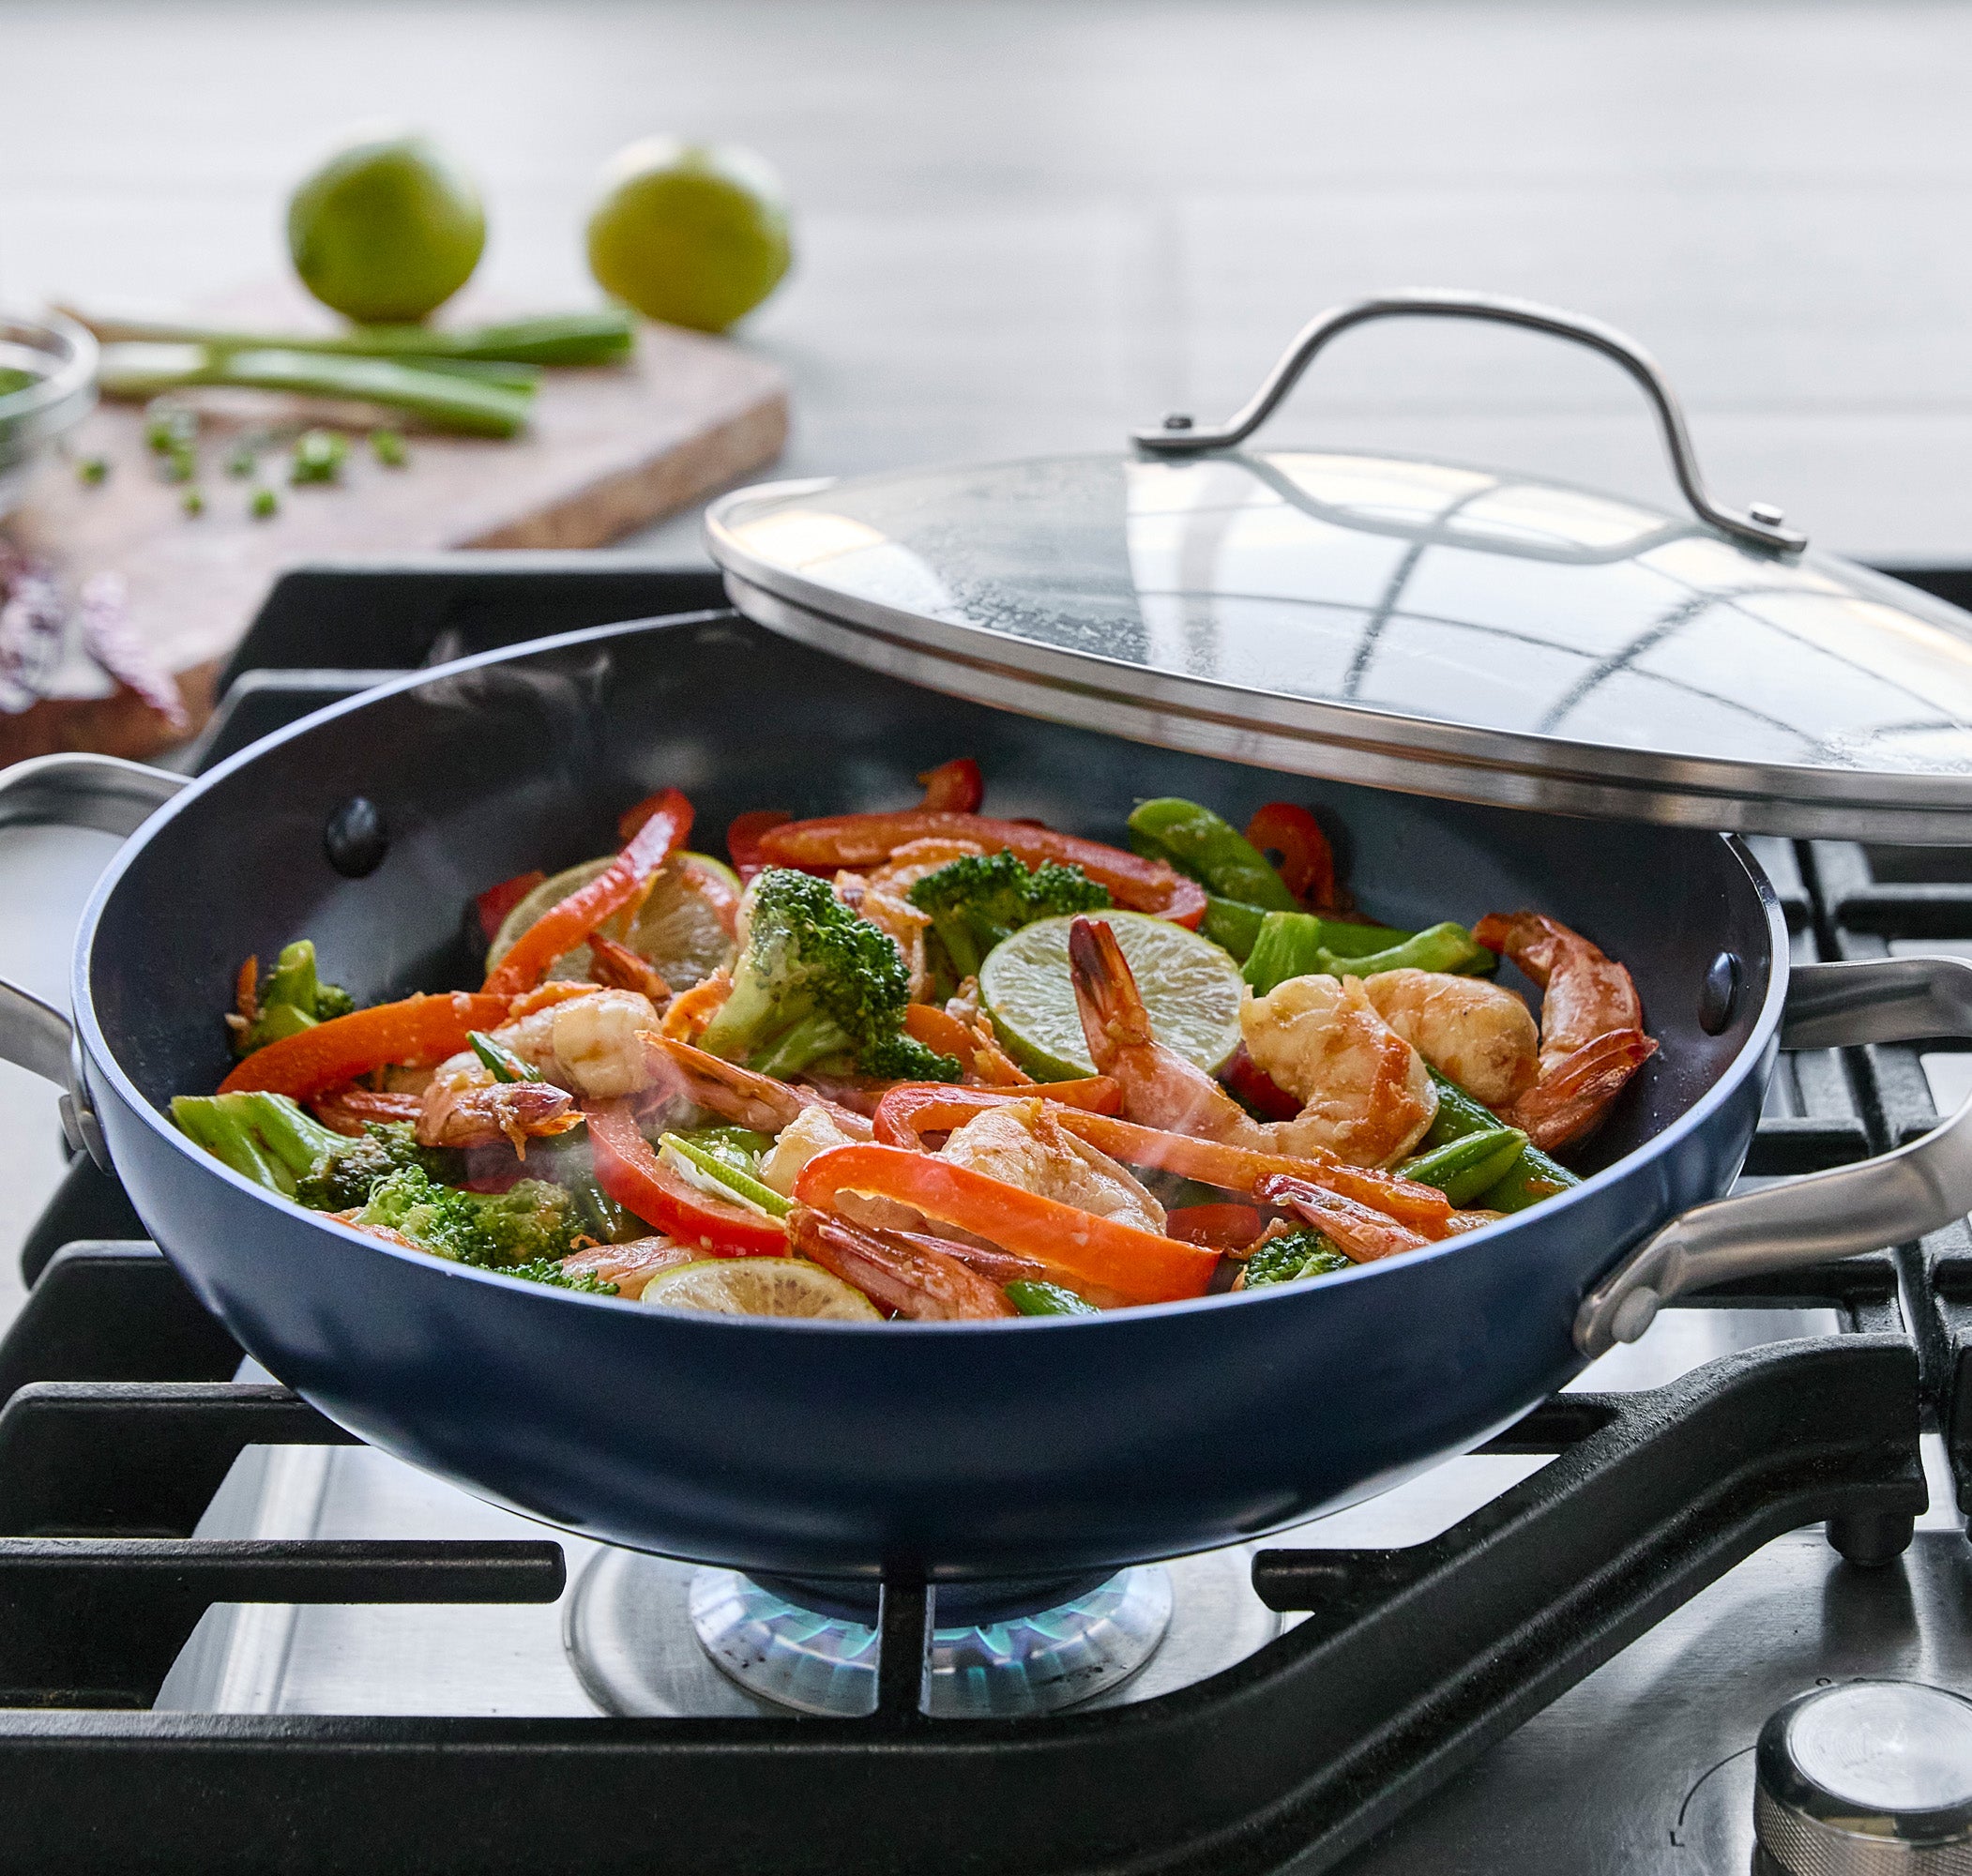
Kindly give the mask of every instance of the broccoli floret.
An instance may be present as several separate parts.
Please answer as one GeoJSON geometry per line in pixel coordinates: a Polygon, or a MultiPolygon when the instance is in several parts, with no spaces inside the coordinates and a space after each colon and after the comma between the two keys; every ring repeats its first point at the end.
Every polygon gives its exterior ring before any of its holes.
{"type": "Polygon", "coordinates": [[[322,1162],[297,1180],[294,1196],[298,1203],[314,1209],[341,1210],[365,1203],[374,1187],[402,1167],[413,1166],[439,1180],[456,1160],[455,1154],[418,1146],[408,1125],[398,1123],[368,1123],[360,1140],[337,1136],[341,1145],[329,1151],[322,1162]]]}
{"type": "Polygon", "coordinates": [[[319,981],[314,946],[305,938],[284,946],[270,976],[259,988],[251,1019],[242,1012],[229,1017],[235,1052],[241,1059],[274,1040],[355,1010],[355,999],[343,987],[319,981]]]}
{"type": "Polygon", "coordinates": [[[1298,1227],[1264,1238],[1254,1248],[1244,1265],[1244,1287],[1250,1289],[1327,1274],[1350,1267],[1351,1263],[1322,1232],[1309,1227],[1298,1227]]]}
{"type": "Polygon", "coordinates": [[[321,1125],[288,1097],[264,1092],[241,1092],[209,1097],[179,1097],[172,1104],[173,1116],[180,1128],[232,1168],[274,1191],[314,1209],[341,1210],[365,1203],[374,1185],[401,1168],[411,1165],[438,1179],[456,1164],[456,1155],[419,1147],[406,1124],[371,1124],[361,1138],[350,1138],[321,1125]]]}
{"type": "Polygon", "coordinates": [[[827,1057],[846,1057],[862,1073],[895,1078],[957,1082],[962,1072],[958,1061],[925,1049],[901,1034],[908,995],[908,974],[890,937],[840,902],[827,882],[792,870],[769,869],[758,876],[750,891],[749,941],[735,970],[731,993],[700,1038],[701,1048],[762,1073],[786,1078],[827,1057]]]}
{"type": "Polygon", "coordinates": [[[993,855],[964,856],[950,862],[915,883],[907,893],[912,904],[932,917],[933,934],[955,980],[977,975],[985,955],[1017,929],[1044,917],[1107,910],[1113,902],[1107,888],[1088,879],[1082,868],[1047,862],[1030,872],[1014,854],[1005,850],[993,855]]]}
{"type": "Polygon", "coordinates": [[[523,1179],[502,1194],[470,1192],[434,1181],[420,1167],[402,1166],[372,1190],[355,1223],[384,1226],[440,1255],[473,1265],[580,1288],[596,1288],[592,1282],[563,1278],[558,1262],[571,1251],[581,1224],[574,1198],[565,1188],[537,1179],[523,1179]]]}

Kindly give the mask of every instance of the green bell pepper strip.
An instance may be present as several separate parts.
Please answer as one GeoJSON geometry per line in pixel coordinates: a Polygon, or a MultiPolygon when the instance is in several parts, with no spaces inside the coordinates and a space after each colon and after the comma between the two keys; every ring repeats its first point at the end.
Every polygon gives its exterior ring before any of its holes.
{"type": "Polygon", "coordinates": [[[1266,995],[1280,984],[1295,977],[1321,972],[1323,920],[1314,915],[1296,912],[1270,912],[1265,916],[1245,961],[1243,976],[1256,995],[1266,995]]]}
{"type": "Polygon", "coordinates": [[[1392,970],[1410,968],[1447,974],[1485,974],[1497,967],[1497,955],[1478,943],[1464,928],[1448,920],[1415,934],[1389,948],[1363,955],[1345,955],[1325,946],[1312,968],[1331,975],[1365,977],[1392,970]]]}
{"type": "Polygon", "coordinates": [[[1004,1293],[1020,1314],[1031,1316],[1089,1316],[1100,1314],[1099,1309],[1074,1292],[1062,1286],[1040,1280],[1018,1279],[1004,1285],[1004,1293]]]}
{"type": "MultiPolygon", "coordinates": [[[[1578,1176],[1530,1142],[1523,1147],[1519,1159],[1498,1183],[1478,1195],[1479,1208],[1509,1212],[1524,1209],[1581,1182],[1578,1176]]],[[[1428,1151],[1464,1137],[1500,1127],[1498,1117],[1451,1079],[1426,1065],[1439,1097],[1435,1118],[1420,1143],[1428,1151]]]]}
{"type": "Polygon", "coordinates": [[[705,1144],[675,1133],[666,1133],[657,1142],[660,1151],[668,1151],[687,1162],[688,1166],[775,1219],[784,1218],[795,1209],[792,1202],[732,1162],[730,1158],[705,1144]]]}
{"type": "Polygon", "coordinates": [[[1201,934],[1217,944],[1242,965],[1248,961],[1264,921],[1269,915],[1260,907],[1208,893],[1206,912],[1199,927],[1201,934]]]}
{"type": "Polygon", "coordinates": [[[1206,886],[1210,893],[1267,911],[1295,911],[1299,903],[1264,855],[1233,826],[1208,809],[1178,797],[1163,797],[1141,802],[1127,820],[1132,849],[1145,856],[1163,860],[1206,886]]]}
{"type": "Polygon", "coordinates": [[[483,1031],[467,1031],[467,1040],[474,1052],[498,1083],[539,1082],[543,1079],[539,1070],[483,1031]]]}
{"type": "Polygon", "coordinates": [[[1463,1207],[1504,1180],[1518,1165],[1527,1142],[1525,1134],[1516,1128],[1497,1127],[1469,1133],[1401,1163],[1396,1170],[1401,1176],[1438,1188],[1456,1205],[1463,1207]]]}
{"type": "Polygon", "coordinates": [[[1269,912],[1265,916],[1244,960],[1246,982],[1262,996],[1291,977],[1316,974],[1362,976],[1406,965],[1448,971],[1460,968],[1458,961],[1476,954],[1490,961],[1494,955],[1476,946],[1463,928],[1445,924],[1418,934],[1382,927],[1359,926],[1298,912],[1269,912]]]}

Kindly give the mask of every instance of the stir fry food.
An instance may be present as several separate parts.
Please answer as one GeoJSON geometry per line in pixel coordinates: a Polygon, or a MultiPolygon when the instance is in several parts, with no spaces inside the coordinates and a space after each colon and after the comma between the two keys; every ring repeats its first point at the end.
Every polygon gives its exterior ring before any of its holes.
{"type": "Polygon", "coordinates": [[[1577,1180],[1556,1157],[1587,1138],[1654,1049],[1630,972],[1579,932],[1526,909],[1414,931],[1374,924],[1353,906],[1312,810],[1269,803],[1240,831],[1204,805],[1171,798],[1140,803],[1118,847],[983,813],[980,771],[964,758],[927,773],[918,807],[807,820],[761,809],[728,826],[725,861],[689,848],[692,805],[670,788],[625,812],[618,851],[551,879],[536,871],[489,886],[471,910],[489,952],[481,988],[361,1006],[322,976],[310,941],[289,943],[265,976],[247,959],[226,1020],[237,1062],[218,1091],[172,1103],[182,1131],[241,1175],[388,1243],[544,1283],[713,1312],[882,1321],[1060,1316],[1308,1280],[1421,1248],[1551,1198],[1577,1180]],[[1539,1010],[1492,976],[1506,959],[1538,994],[1539,1010]]]}

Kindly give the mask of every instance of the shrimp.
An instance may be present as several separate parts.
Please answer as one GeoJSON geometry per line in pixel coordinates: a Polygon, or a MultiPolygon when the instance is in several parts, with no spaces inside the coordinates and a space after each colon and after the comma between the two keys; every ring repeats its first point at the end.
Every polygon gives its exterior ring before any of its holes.
{"type": "Polygon", "coordinates": [[[623,1244],[602,1244],[577,1251],[560,1261],[564,1277],[586,1276],[614,1284],[619,1296],[630,1300],[640,1296],[645,1285],[663,1270],[700,1259],[701,1250],[677,1244],[664,1236],[649,1236],[623,1244]]]}
{"type": "Polygon", "coordinates": [[[1543,991],[1538,1078],[1505,1112],[1505,1118],[1525,1130],[1536,1146],[1551,1153],[1585,1137],[1599,1125],[1624,1085],[1659,1046],[1644,1030],[1642,1005],[1629,970],[1578,933],[1544,915],[1525,911],[1510,915],[1491,914],[1473,929],[1479,942],[1509,957],[1543,991]]]}
{"type": "Polygon", "coordinates": [[[762,1159],[759,1171],[761,1181],[784,1197],[792,1197],[796,1178],[809,1162],[819,1154],[854,1142],[854,1138],[839,1122],[836,1114],[824,1105],[800,1107],[795,1117],[781,1127],[774,1146],[762,1159]]]}
{"type": "Polygon", "coordinates": [[[873,1301],[902,1316],[926,1321],[994,1319],[1018,1313],[998,1286],[930,1239],[860,1226],[844,1218],[801,1207],[789,1218],[791,1248],[868,1294],[873,1301]]]}
{"type": "Polygon", "coordinates": [[[591,1099],[609,1099],[642,1091],[652,1082],[641,1035],[658,1029],[659,1015],[648,998],[634,991],[603,988],[537,1009],[495,1031],[493,1038],[540,1071],[545,1080],[591,1099]]]}
{"type": "Polygon", "coordinates": [[[646,1065],[653,1086],[668,1086],[696,1106],[757,1131],[779,1134],[813,1108],[824,1111],[846,1140],[858,1141],[872,1138],[872,1123],[867,1117],[828,1102],[814,1090],[775,1080],[668,1036],[646,1033],[642,1038],[646,1048],[646,1065]]]}
{"type": "Polygon", "coordinates": [[[583,1116],[573,1094],[546,1081],[498,1082],[472,1052],[464,1051],[440,1066],[418,1104],[414,1131],[419,1145],[464,1148],[496,1144],[505,1139],[523,1158],[527,1140],[562,1134],[582,1124],[583,1116]]]}
{"type": "Polygon", "coordinates": [[[1534,1020],[1518,995],[1483,979],[1406,968],[1380,973],[1362,981],[1367,996],[1386,1022],[1428,1062],[1489,1107],[1506,1108],[1534,1085],[1538,1070],[1539,1034],[1534,1020]]]}
{"type": "Polygon", "coordinates": [[[667,1006],[674,993],[669,983],[650,963],[635,951],[598,932],[588,940],[591,956],[591,976],[599,986],[638,991],[647,997],[657,1009],[667,1006]]]}
{"type": "Polygon", "coordinates": [[[910,841],[896,849],[885,863],[866,875],[846,871],[837,872],[835,885],[838,896],[862,917],[885,931],[897,946],[908,970],[908,997],[920,1002],[932,981],[924,940],[932,919],[908,900],[909,886],[954,859],[981,853],[978,843],[963,840],[930,838],[910,841]]]}
{"type": "Polygon", "coordinates": [[[1303,1106],[1296,1119],[1264,1124],[1253,1120],[1211,1076],[1157,1041],[1127,961],[1107,924],[1078,918],[1069,930],[1070,969],[1085,1037],[1098,1068],[1122,1084],[1125,1116],[1140,1124],[1252,1150],[1318,1159],[1332,1156],[1355,1166],[1387,1166],[1402,1157],[1426,1132],[1436,1111],[1436,1094],[1418,1051],[1385,1023],[1357,980],[1316,976],[1290,979],[1265,998],[1247,997],[1239,1012],[1243,1036],[1254,1062],[1303,1106]]]}
{"type": "Polygon", "coordinates": [[[1021,1189],[1141,1231],[1162,1234],[1166,1220],[1163,1207],[1121,1164],[1067,1130],[1039,1097],[989,1107],[951,1132],[939,1157],[1021,1189]]]}

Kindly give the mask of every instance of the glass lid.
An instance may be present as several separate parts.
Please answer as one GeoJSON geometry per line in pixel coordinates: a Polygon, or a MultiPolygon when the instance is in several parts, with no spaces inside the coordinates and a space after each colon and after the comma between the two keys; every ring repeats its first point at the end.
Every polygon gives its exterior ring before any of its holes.
{"type": "Polygon", "coordinates": [[[738,608],[766,626],[928,687],[1141,740],[1316,776],[1507,805],[1787,835],[1972,844],[1972,614],[1801,544],[1773,510],[1727,511],[1705,494],[1674,399],[1650,359],[1607,328],[1510,302],[1415,294],[1344,309],[1311,325],[1247,410],[1217,431],[1176,418],[1138,437],[1135,455],[1067,457],[742,491],[711,511],[707,537],[738,608]],[[1630,369],[1655,402],[1691,516],[1501,470],[1325,449],[1237,450],[1327,337],[1389,311],[1507,319],[1589,342],[1630,369]]]}

